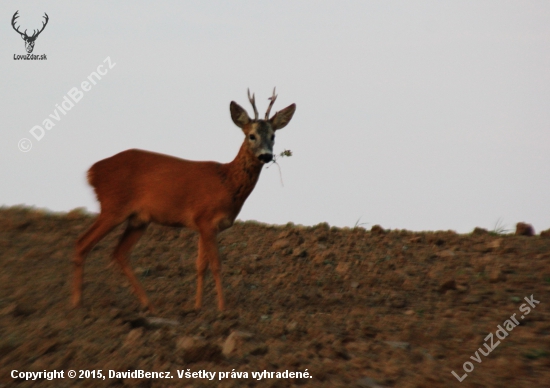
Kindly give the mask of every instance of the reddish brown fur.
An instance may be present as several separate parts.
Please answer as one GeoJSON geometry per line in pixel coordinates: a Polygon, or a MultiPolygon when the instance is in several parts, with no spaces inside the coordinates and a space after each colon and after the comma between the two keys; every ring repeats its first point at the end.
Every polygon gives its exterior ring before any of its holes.
{"type": "MultiPolygon", "coordinates": [[[[218,308],[223,311],[224,303],[221,281],[219,253],[216,238],[218,233],[232,226],[245,201],[257,183],[263,164],[245,139],[235,159],[227,164],[191,161],[157,153],[131,149],[95,163],[88,171],[88,181],[95,191],[101,206],[101,212],[94,224],[78,239],[74,261],[75,269],[72,300],[74,307],[81,304],[84,258],[98,242],[118,225],[128,220],[126,229],[114,251],[114,258],[130,281],[143,306],[153,309],[145,292],[128,264],[129,253],[145,231],[148,224],[152,222],[164,225],[188,227],[200,232],[197,265],[197,293],[195,307],[201,308],[204,273],[209,266],[215,281],[218,298],[218,308]]],[[[233,102],[231,108],[233,121],[242,128],[247,135],[258,122],[249,119],[243,109],[233,102]]],[[[295,109],[294,104],[275,114],[268,123],[272,131],[284,127],[291,119],[295,109]]]]}
{"type": "Polygon", "coordinates": [[[232,223],[257,181],[263,164],[243,146],[240,151],[235,160],[227,164],[222,164],[215,162],[196,162],[141,150],[128,150],[94,164],[89,171],[91,178],[91,183],[102,206],[101,213],[107,213],[116,218],[128,219],[130,216],[141,223],[153,222],[165,225],[185,226],[198,231],[202,228],[210,228],[220,231],[227,228],[226,223],[232,223]],[[99,175],[103,179],[93,179],[99,175]]]}

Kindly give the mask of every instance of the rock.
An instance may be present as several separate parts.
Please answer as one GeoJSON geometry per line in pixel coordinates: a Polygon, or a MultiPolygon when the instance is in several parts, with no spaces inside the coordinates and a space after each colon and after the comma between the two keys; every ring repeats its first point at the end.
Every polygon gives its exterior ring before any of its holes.
{"type": "Polygon", "coordinates": [[[449,250],[446,250],[436,253],[436,256],[440,258],[451,258],[456,256],[456,255],[453,251],[449,250]]]}
{"type": "Polygon", "coordinates": [[[402,289],[408,291],[412,291],[416,289],[418,285],[416,280],[410,277],[407,278],[406,277],[401,286],[402,289]]]}
{"type": "Polygon", "coordinates": [[[474,235],[484,235],[489,234],[488,230],[483,228],[477,227],[472,231],[473,236],[474,235]]]}
{"type": "Polygon", "coordinates": [[[456,283],[454,279],[449,279],[442,282],[439,287],[438,290],[439,293],[444,293],[449,290],[453,290],[456,289],[456,283]]]}
{"type": "Polygon", "coordinates": [[[286,325],[286,329],[288,332],[292,332],[296,331],[297,327],[298,327],[298,323],[296,321],[292,321],[286,325]]]}
{"type": "Polygon", "coordinates": [[[263,260],[262,259],[262,257],[258,254],[250,254],[252,255],[248,255],[247,258],[248,260],[254,262],[263,260]]]}
{"type": "Polygon", "coordinates": [[[375,235],[379,235],[384,234],[386,233],[386,229],[385,231],[381,226],[377,224],[378,225],[374,225],[371,229],[371,233],[375,235]]]}
{"type": "Polygon", "coordinates": [[[406,306],[406,302],[404,299],[400,298],[396,299],[391,300],[390,305],[391,307],[396,308],[402,308],[406,306]]]}
{"type": "Polygon", "coordinates": [[[443,312],[443,316],[447,318],[451,318],[455,315],[453,310],[452,309],[448,309],[443,312]]]}
{"type": "Polygon", "coordinates": [[[172,327],[179,326],[180,322],[176,320],[172,320],[158,317],[140,317],[126,321],[133,327],[143,327],[149,329],[156,329],[164,327],[172,327]]]}
{"type": "Polygon", "coordinates": [[[7,315],[15,315],[15,312],[17,307],[17,303],[14,302],[14,303],[9,304],[5,307],[0,310],[0,316],[7,315]]]}
{"type": "Polygon", "coordinates": [[[296,258],[305,257],[307,256],[307,250],[303,247],[297,247],[299,248],[294,248],[292,252],[292,256],[296,258]]]}
{"type": "Polygon", "coordinates": [[[78,207],[71,210],[67,213],[66,212],[65,218],[68,220],[80,220],[80,219],[88,217],[89,215],[86,208],[84,207],[78,207]]]}
{"type": "Polygon", "coordinates": [[[189,364],[199,362],[219,362],[222,358],[222,350],[218,345],[203,341],[204,342],[199,342],[186,349],[183,350],[182,358],[184,362],[189,364]]]}
{"type": "Polygon", "coordinates": [[[406,306],[406,301],[404,296],[398,293],[391,293],[387,301],[386,302],[390,306],[394,308],[402,308],[406,306]]]}
{"type": "MultiPolygon", "coordinates": [[[[36,312],[36,308],[34,303],[31,304],[29,301],[25,301],[21,302],[17,302],[14,307],[12,311],[13,316],[20,317],[26,317],[36,312]]],[[[10,306],[8,310],[12,308],[10,306]]]]}
{"type": "Polygon", "coordinates": [[[131,330],[126,337],[123,344],[123,347],[135,347],[140,346],[142,342],[141,338],[143,334],[143,328],[137,328],[132,330],[131,330]]]}
{"type": "Polygon", "coordinates": [[[361,388],[384,388],[383,386],[377,383],[374,379],[368,377],[364,377],[358,380],[357,379],[356,385],[361,388]]]}
{"type": "Polygon", "coordinates": [[[240,331],[233,331],[225,340],[222,347],[222,354],[226,357],[243,357],[247,355],[262,355],[267,354],[269,349],[266,344],[254,340],[254,336],[252,333],[240,331]]]}
{"type": "Polygon", "coordinates": [[[46,354],[55,352],[55,350],[59,348],[59,342],[55,339],[42,339],[40,343],[36,345],[38,346],[33,347],[33,355],[37,357],[38,357],[42,356],[46,354]]]}
{"type": "Polygon", "coordinates": [[[494,266],[496,261],[496,256],[492,255],[488,254],[490,255],[485,255],[478,257],[472,257],[472,262],[471,260],[472,265],[476,272],[484,272],[488,266],[489,267],[494,266]]]}
{"type": "Polygon", "coordinates": [[[534,236],[535,234],[534,228],[530,225],[526,223],[520,222],[516,224],[516,230],[515,235],[522,236],[534,236]]]}
{"type": "Polygon", "coordinates": [[[280,239],[284,239],[292,235],[293,231],[291,225],[291,227],[284,230],[280,233],[279,234],[276,238],[279,240],[280,239]]]}
{"type": "Polygon", "coordinates": [[[336,260],[336,255],[334,252],[330,251],[324,251],[322,252],[317,254],[313,257],[312,262],[313,264],[317,265],[321,265],[328,261],[332,262],[332,261],[336,260]]]}
{"type": "Polygon", "coordinates": [[[181,337],[176,340],[176,349],[179,350],[187,350],[197,346],[202,345],[206,342],[204,338],[203,337],[195,336],[183,336],[185,337],[181,337]]]}
{"type": "Polygon", "coordinates": [[[350,264],[345,262],[339,262],[335,269],[336,273],[337,272],[341,275],[343,275],[349,272],[350,266],[350,264]]]}
{"type": "Polygon", "coordinates": [[[340,344],[333,344],[332,347],[332,357],[334,358],[341,359],[346,361],[350,361],[351,357],[345,348],[340,344]]]}
{"type": "Polygon", "coordinates": [[[158,328],[168,326],[176,326],[180,325],[179,321],[175,320],[173,320],[157,317],[147,317],[145,319],[147,323],[146,327],[151,328],[158,328]]]}
{"type": "Polygon", "coordinates": [[[502,238],[499,238],[488,243],[487,246],[486,245],[488,251],[496,250],[497,249],[501,247],[503,240],[502,238]]]}
{"type": "Polygon", "coordinates": [[[407,350],[410,349],[410,345],[408,342],[394,341],[383,341],[391,347],[395,349],[403,349],[407,350]]]}
{"type": "Polygon", "coordinates": [[[315,231],[327,231],[330,229],[330,225],[326,222],[321,222],[313,227],[315,231]]]}
{"type": "Polygon", "coordinates": [[[269,350],[268,346],[264,344],[260,344],[251,348],[251,349],[249,352],[249,354],[256,356],[263,355],[267,354],[269,350]]]}
{"type": "Polygon", "coordinates": [[[500,281],[504,281],[506,278],[505,274],[502,271],[500,267],[493,267],[489,272],[489,280],[491,283],[495,283],[500,281]]]}
{"type": "Polygon", "coordinates": [[[440,279],[444,276],[444,270],[446,267],[444,262],[443,261],[439,261],[432,265],[427,274],[426,274],[428,278],[433,279],[437,281],[440,279]]]}
{"type": "Polygon", "coordinates": [[[359,287],[359,283],[355,281],[353,281],[354,282],[351,282],[350,286],[352,287],[350,288],[357,289],[359,287]]]}
{"type": "Polygon", "coordinates": [[[121,310],[116,308],[111,308],[108,313],[110,318],[113,319],[114,319],[118,318],[121,314],[121,310]]]}
{"type": "Polygon", "coordinates": [[[281,250],[289,247],[290,245],[290,241],[287,239],[279,239],[272,244],[272,249],[275,250],[281,250]]]}
{"type": "Polygon", "coordinates": [[[364,324],[363,326],[362,324],[361,330],[364,336],[368,338],[375,338],[378,334],[380,331],[379,329],[372,325],[368,324],[364,324]]]}
{"type": "MultiPolygon", "coordinates": [[[[134,274],[139,277],[142,276],[146,276],[149,274],[149,270],[142,267],[136,267],[134,270],[134,274]]],[[[112,264],[114,263],[109,263],[112,264]]]]}
{"type": "Polygon", "coordinates": [[[243,354],[243,349],[244,343],[252,338],[254,334],[250,333],[241,331],[233,331],[226,339],[222,347],[222,351],[223,355],[227,357],[236,354],[243,354]]]}
{"type": "Polygon", "coordinates": [[[211,343],[199,336],[184,336],[176,339],[176,350],[181,353],[182,359],[187,363],[192,363],[204,361],[219,361],[222,357],[222,352],[220,346],[211,343]]]}
{"type": "Polygon", "coordinates": [[[241,273],[245,275],[248,274],[253,274],[256,272],[257,268],[257,264],[255,263],[244,263],[241,268],[241,273]]]}
{"type": "Polygon", "coordinates": [[[476,304],[480,302],[481,300],[481,298],[479,296],[475,295],[469,295],[464,299],[464,303],[469,304],[476,304]]]}

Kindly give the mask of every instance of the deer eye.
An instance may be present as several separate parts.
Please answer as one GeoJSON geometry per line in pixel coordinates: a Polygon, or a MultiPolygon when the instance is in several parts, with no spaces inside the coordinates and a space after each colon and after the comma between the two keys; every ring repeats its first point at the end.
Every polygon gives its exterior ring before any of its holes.
{"type": "Polygon", "coordinates": [[[256,136],[252,134],[250,136],[249,134],[249,139],[252,140],[256,140],[256,136]]]}
{"type": "Polygon", "coordinates": [[[274,141],[275,137],[275,135],[272,135],[271,137],[271,141],[274,141]]]}

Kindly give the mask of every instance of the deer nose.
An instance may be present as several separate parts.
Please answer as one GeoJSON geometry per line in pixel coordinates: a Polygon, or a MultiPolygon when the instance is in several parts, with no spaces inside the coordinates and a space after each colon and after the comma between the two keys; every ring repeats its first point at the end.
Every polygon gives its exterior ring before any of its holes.
{"type": "Polygon", "coordinates": [[[268,153],[264,153],[264,154],[259,155],[259,159],[264,163],[267,163],[272,161],[273,159],[273,155],[268,153]]]}

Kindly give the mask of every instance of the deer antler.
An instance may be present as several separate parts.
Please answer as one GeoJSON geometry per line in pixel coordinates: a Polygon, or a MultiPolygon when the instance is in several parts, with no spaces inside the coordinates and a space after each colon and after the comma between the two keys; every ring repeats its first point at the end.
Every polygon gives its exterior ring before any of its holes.
{"type": "Polygon", "coordinates": [[[43,31],[49,20],[47,13],[45,13],[45,16],[42,16],[45,18],[45,22],[42,22],[42,27],[38,32],[34,32],[36,30],[33,30],[33,35],[32,38],[34,38],[38,37],[39,34],[43,31]]]}
{"type": "Polygon", "coordinates": [[[11,24],[15,31],[19,33],[22,37],[23,35],[28,39],[36,39],[40,33],[44,30],[45,26],[48,24],[49,18],[46,12],[44,17],[46,22],[42,22],[42,28],[37,31],[38,30],[33,30],[33,35],[29,37],[26,32],[28,31],[26,29],[25,32],[21,32],[16,26],[16,19],[19,18],[18,11],[15,11],[17,12],[13,15],[11,24]]]}
{"type": "Polygon", "coordinates": [[[265,116],[265,120],[267,120],[269,119],[269,115],[272,107],[277,97],[276,93],[275,95],[275,90],[276,88],[274,86],[273,94],[271,95],[273,96],[268,99],[271,101],[266,112],[265,116]]]}
{"type": "Polygon", "coordinates": [[[258,120],[258,113],[257,109],[255,105],[255,95],[253,94],[251,98],[249,89],[247,89],[248,95],[249,100],[252,105],[255,115],[255,120],[258,120]]]}
{"type": "Polygon", "coordinates": [[[14,30],[20,34],[21,35],[26,35],[26,30],[24,34],[17,28],[15,22],[16,24],[16,19],[19,18],[18,11],[15,11],[17,12],[13,15],[11,23],[14,30]]]}

